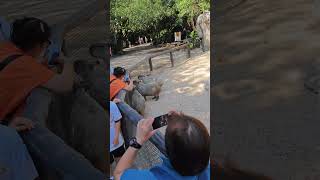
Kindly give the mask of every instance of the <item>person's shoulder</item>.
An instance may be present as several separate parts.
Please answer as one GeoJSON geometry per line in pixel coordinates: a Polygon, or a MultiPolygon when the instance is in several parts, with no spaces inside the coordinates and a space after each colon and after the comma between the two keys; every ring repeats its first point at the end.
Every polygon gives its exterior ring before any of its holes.
{"type": "Polygon", "coordinates": [[[120,180],[129,180],[133,179],[146,180],[156,180],[156,178],[153,174],[153,173],[148,170],[141,170],[133,169],[129,169],[125,171],[124,172],[121,177],[120,180]]]}
{"type": "Polygon", "coordinates": [[[27,55],[20,49],[14,44],[12,42],[8,41],[2,41],[4,42],[0,42],[0,58],[2,58],[2,59],[12,55],[20,55],[20,57],[17,57],[23,59],[23,61],[31,61],[31,63],[36,63],[36,60],[32,57],[28,55],[27,55]]]}
{"type": "Polygon", "coordinates": [[[21,67],[36,71],[39,70],[43,70],[50,71],[46,66],[36,61],[38,60],[33,57],[29,55],[23,54],[19,57],[18,56],[19,61],[15,61],[15,63],[21,67]]]}
{"type": "Polygon", "coordinates": [[[1,41],[0,44],[0,48],[5,48],[16,49],[17,48],[12,42],[8,41],[1,41]]]}
{"type": "Polygon", "coordinates": [[[9,41],[3,41],[1,42],[0,43],[0,61],[8,56],[15,54],[22,54],[24,53],[11,42],[9,41]]]}
{"type": "Polygon", "coordinates": [[[26,74],[29,74],[36,79],[42,79],[45,81],[46,81],[52,78],[55,74],[55,72],[51,70],[47,67],[39,62],[38,61],[38,60],[33,57],[29,55],[25,55],[25,54],[19,57],[18,57],[16,61],[12,62],[13,66],[15,66],[15,68],[18,68],[26,74]],[[38,75],[41,74],[41,76],[38,75]],[[36,77],[38,78],[35,78],[36,77]]]}
{"type": "Polygon", "coordinates": [[[116,79],[116,77],[112,74],[110,74],[110,80],[116,79]]]}

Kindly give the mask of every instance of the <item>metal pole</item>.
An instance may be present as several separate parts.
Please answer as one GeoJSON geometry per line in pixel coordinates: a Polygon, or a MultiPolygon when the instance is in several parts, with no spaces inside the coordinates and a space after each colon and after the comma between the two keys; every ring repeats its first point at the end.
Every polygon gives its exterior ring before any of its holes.
{"type": "Polygon", "coordinates": [[[173,68],[174,66],[174,61],[172,52],[170,52],[170,59],[172,66],[173,68]]]}
{"type": "Polygon", "coordinates": [[[151,58],[150,56],[149,61],[150,71],[153,71],[152,63],[151,58]]]}

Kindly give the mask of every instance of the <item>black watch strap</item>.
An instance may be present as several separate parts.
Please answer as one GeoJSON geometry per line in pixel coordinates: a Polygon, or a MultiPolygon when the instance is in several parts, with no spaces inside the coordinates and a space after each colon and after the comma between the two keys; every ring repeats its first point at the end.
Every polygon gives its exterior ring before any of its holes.
{"type": "Polygon", "coordinates": [[[130,138],[129,146],[135,148],[135,149],[139,149],[143,146],[138,143],[136,138],[135,137],[131,139],[130,138]]]}

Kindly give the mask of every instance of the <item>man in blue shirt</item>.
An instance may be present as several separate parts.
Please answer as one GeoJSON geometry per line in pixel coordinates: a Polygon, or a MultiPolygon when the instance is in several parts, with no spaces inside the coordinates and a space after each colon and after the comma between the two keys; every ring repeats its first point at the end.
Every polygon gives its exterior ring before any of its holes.
{"type": "Polygon", "coordinates": [[[139,149],[148,139],[156,133],[156,130],[153,130],[152,125],[154,119],[143,119],[138,122],[136,137],[131,140],[129,147],[118,163],[115,169],[114,174],[116,180],[129,180],[133,179],[146,180],[158,179],[173,180],[210,180],[210,168],[209,164],[210,152],[210,137],[206,127],[198,120],[192,117],[172,111],[173,112],[169,112],[168,120],[168,126],[165,135],[165,145],[167,153],[167,157],[162,157],[163,162],[160,164],[149,169],[145,170],[130,169],[139,149]]]}

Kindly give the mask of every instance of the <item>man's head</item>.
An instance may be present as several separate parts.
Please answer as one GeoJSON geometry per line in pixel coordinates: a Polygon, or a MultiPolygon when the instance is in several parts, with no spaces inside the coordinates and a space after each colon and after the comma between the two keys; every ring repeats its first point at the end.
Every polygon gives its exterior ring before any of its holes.
{"type": "Polygon", "coordinates": [[[126,72],[127,71],[123,68],[121,67],[118,67],[114,68],[114,70],[113,74],[116,78],[120,79],[124,79],[126,72]]]}
{"type": "Polygon", "coordinates": [[[170,162],[175,170],[180,174],[184,176],[191,176],[196,175],[203,171],[208,165],[210,156],[210,138],[206,127],[198,120],[192,117],[181,114],[174,113],[169,116],[168,120],[168,124],[165,135],[165,141],[166,149],[170,162]]]}
{"type": "Polygon", "coordinates": [[[20,49],[34,57],[39,57],[47,47],[50,43],[49,39],[50,35],[50,29],[47,23],[39,19],[31,17],[27,17],[22,19],[18,19],[13,22],[12,28],[11,39],[14,44],[20,49]]]}

